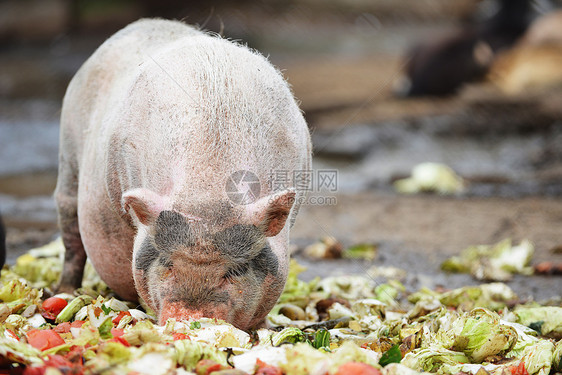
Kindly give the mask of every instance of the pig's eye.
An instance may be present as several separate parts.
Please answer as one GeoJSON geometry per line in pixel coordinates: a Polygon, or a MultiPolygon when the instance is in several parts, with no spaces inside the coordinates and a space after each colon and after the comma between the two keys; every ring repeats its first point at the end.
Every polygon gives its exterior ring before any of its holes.
{"type": "Polygon", "coordinates": [[[162,275],[163,280],[164,279],[168,279],[172,274],[172,273],[171,269],[166,270],[162,275]]]}
{"type": "Polygon", "coordinates": [[[229,269],[223,277],[225,279],[231,279],[237,277],[243,276],[244,275],[248,272],[249,266],[248,264],[244,264],[242,265],[238,265],[234,267],[229,269]]]}

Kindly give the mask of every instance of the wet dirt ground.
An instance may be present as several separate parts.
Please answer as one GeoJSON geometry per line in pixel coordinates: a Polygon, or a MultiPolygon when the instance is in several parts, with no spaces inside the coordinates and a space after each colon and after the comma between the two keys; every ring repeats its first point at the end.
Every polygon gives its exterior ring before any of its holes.
{"type": "MultiPolygon", "coordinates": [[[[340,274],[345,272],[364,273],[372,266],[393,266],[407,271],[408,275],[406,284],[411,291],[422,285],[432,287],[440,285],[451,288],[478,283],[467,275],[447,275],[440,270],[440,264],[449,257],[474,244],[493,244],[505,238],[511,238],[516,243],[525,238],[531,240],[535,246],[534,264],[545,261],[562,262],[560,247],[562,240],[562,200],[555,198],[533,197],[515,198],[481,197],[459,198],[432,196],[398,196],[390,192],[371,191],[362,193],[337,195],[337,206],[306,206],[301,210],[293,231],[294,242],[304,245],[309,242],[299,240],[310,237],[310,233],[316,233],[320,236],[334,236],[347,245],[358,243],[372,243],[378,245],[378,257],[372,262],[351,260],[339,261],[302,259],[310,268],[303,276],[309,277],[322,276],[332,273],[340,274]]],[[[559,276],[518,276],[508,283],[522,298],[547,299],[559,297],[562,289],[562,281],[559,276]]]]}
{"type": "MultiPolygon", "coordinates": [[[[449,288],[478,283],[467,275],[446,275],[438,268],[442,261],[472,244],[491,244],[508,237],[517,242],[527,237],[536,245],[533,265],[543,261],[562,262],[562,90],[507,98],[486,84],[472,85],[456,96],[442,99],[399,100],[391,95],[393,83],[400,74],[402,56],[414,37],[450,28],[448,22],[412,24],[377,24],[371,17],[317,23],[314,28],[296,16],[270,25],[260,22],[245,24],[249,40],[283,70],[301,104],[311,129],[315,151],[314,166],[316,170],[336,170],[338,181],[336,192],[314,191],[315,196],[334,196],[336,205],[304,205],[292,231],[292,241],[298,249],[328,235],[336,237],[345,245],[366,242],[378,244],[378,257],[372,262],[340,260],[310,260],[298,253],[294,256],[308,267],[304,278],[349,273],[363,274],[372,266],[396,266],[409,272],[405,282],[409,290],[442,285],[449,288]],[[449,197],[429,195],[402,196],[394,192],[391,182],[408,174],[413,166],[426,161],[447,163],[469,182],[463,195],[449,197]],[[252,28],[279,29],[260,38],[252,28]],[[306,39],[298,31],[307,30],[306,39]]],[[[0,87],[5,95],[0,98],[0,206],[8,231],[8,262],[12,264],[17,256],[31,247],[42,245],[57,235],[55,207],[51,195],[55,185],[58,141],[58,117],[62,92],[72,73],[96,46],[96,40],[67,37],[49,46],[31,51],[14,49],[0,55],[0,65],[9,68],[0,73],[0,82],[12,82],[13,91],[0,87]],[[38,66],[49,74],[37,73],[38,66]],[[26,66],[17,63],[26,60],[26,66]]],[[[561,297],[562,278],[558,276],[517,276],[509,284],[521,297],[539,300],[561,297]]]]}

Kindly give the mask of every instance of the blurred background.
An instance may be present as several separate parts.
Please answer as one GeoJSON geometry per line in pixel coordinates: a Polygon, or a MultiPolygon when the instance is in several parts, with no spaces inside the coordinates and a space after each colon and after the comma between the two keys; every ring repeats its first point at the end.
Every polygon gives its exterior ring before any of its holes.
{"type": "MultiPolygon", "coordinates": [[[[80,66],[107,37],[141,16],[179,19],[244,43],[266,55],[284,73],[299,101],[312,133],[316,170],[337,170],[337,192],[315,191],[316,196],[328,195],[337,198],[337,205],[305,205],[291,235],[298,258],[299,250],[325,236],[333,236],[345,246],[363,242],[377,245],[375,264],[398,267],[408,271],[410,285],[455,286],[471,283],[469,276],[440,274],[439,265],[444,259],[473,244],[490,244],[509,237],[517,241],[527,237],[536,244],[534,262],[562,263],[562,2],[554,0],[319,0],[196,1],[180,0],[1,0],[0,5],[0,207],[7,229],[8,263],[28,248],[46,243],[56,235],[56,213],[52,194],[56,181],[60,106],[67,84],[80,66]],[[425,193],[404,195],[397,192],[394,183],[410,174],[413,167],[426,161],[446,164],[464,179],[462,192],[450,195],[425,193]]],[[[539,299],[560,295],[560,276],[516,277],[511,283],[521,294],[539,299]]],[[[322,272],[363,272],[371,265],[360,261],[303,260],[309,267],[306,278],[322,272]]]]}

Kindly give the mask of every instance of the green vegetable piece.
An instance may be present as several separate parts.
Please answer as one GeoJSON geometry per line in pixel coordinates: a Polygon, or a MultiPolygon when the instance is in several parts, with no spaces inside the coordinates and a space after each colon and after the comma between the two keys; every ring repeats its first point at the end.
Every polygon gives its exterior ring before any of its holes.
{"type": "Polygon", "coordinates": [[[536,307],[519,307],[515,309],[514,313],[517,317],[517,322],[530,327],[540,333],[541,335],[556,338],[562,337],[562,307],[550,306],[538,306],[536,307]]]}
{"type": "Polygon", "coordinates": [[[190,329],[200,329],[201,327],[201,323],[197,321],[194,321],[190,323],[190,329]]]}
{"type": "Polygon", "coordinates": [[[456,338],[453,346],[457,351],[462,351],[475,363],[480,363],[487,357],[507,352],[513,348],[516,343],[518,336],[516,330],[512,326],[506,325],[500,323],[500,317],[495,313],[483,308],[477,308],[462,317],[454,323],[455,328],[462,326],[462,329],[456,338]]]}
{"type": "MultiPolygon", "coordinates": [[[[279,299],[278,304],[292,303],[302,308],[306,307],[312,293],[318,283],[319,277],[307,283],[298,279],[298,275],[306,270],[306,267],[299,264],[293,259],[290,261],[289,272],[284,290],[279,299]]],[[[279,310],[275,309],[271,312],[274,314],[279,310]]]]}
{"type": "Polygon", "coordinates": [[[394,181],[394,187],[399,193],[406,194],[413,194],[421,192],[436,192],[440,194],[457,194],[463,192],[465,183],[463,179],[459,176],[449,167],[443,164],[426,162],[417,165],[413,168],[411,177],[394,181]]]}
{"type": "MultiPolygon", "coordinates": [[[[295,345],[287,347],[286,352],[286,361],[281,362],[280,366],[283,372],[283,373],[293,375],[308,375],[314,372],[317,367],[319,362],[323,361],[330,357],[330,354],[313,348],[313,347],[305,343],[299,343],[295,345]]],[[[348,363],[349,358],[346,358],[348,363]]]]}
{"type": "Polygon", "coordinates": [[[112,311],[111,308],[107,307],[103,304],[101,304],[101,308],[105,315],[107,315],[112,311]]]}
{"type": "Polygon", "coordinates": [[[212,372],[214,374],[223,370],[227,370],[231,367],[225,366],[214,361],[209,359],[201,359],[197,364],[195,369],[195,373],[198,375],[206,375],[212,372]],[[210,370],[210,368],[214,368],[217,370],[210,370]],[[219,369],[216,369],[217,364],[219,367],[219,369]]]}
{"type": "Polygon", "coordinates": [[[539,340],[536,344],[528,346],[524,349],[521,361],[525,363],[525,368],[529,374],[547,375],[549,374],[553,363],[555,346],[550,340],[539,340]]]}
{"type": "Polygon", "coordinates": [[[544,323],[544,322],[542,319],[541,321],[533,322],[529,324],[529,328],[533,329],[535,331],[540,334],[541,334],[541,330],[544,323]]]}
{"type": "Polygon", "coordinates": [[[112,342],[107,342],[97,350],[97,355],[102,358],[110,364],[113,365],[126,362],[131,359],[131,351],[125,346],[121,344],[112,342]]]}
{"type": "Polygon", "coordinates": [[[375,289],[375,298],[380,301],[387,305],[391,305],[396,304],[396,299],[401,291],[404,291],[405,289],[401,283],[397,282],[388,282],[390,283],[379,284],[375,289]]]}
{"type": "Polygon", "coordinates": [[[330,332],[325,329],[321,329],[316,332],[312,346],[317,349],[324,348],[328,348],[329,350],[330,344],[330,332]]]}
{"type": "Polygon", "coordinates": [[[385,366],[391,363],[400,363],[402,359],[402,355],[398,345],[394,345],[387,351],[382,355],[380,361],[379,359],[379,364],[384,367],[385,366]]]}
{"type": "Polygon", "coordinates": [[[102,339],[109,339],[113,337],[111,333],[111,329],[113,328],[113,324],[110,316],[98,327],[98,331],[102,339]]]}
{"type": "Polygon", "coordinates": [[[562,372],[562,340],[559,340],[556,344],[553,352],[552,363],[552,367],[555,372],[562,372]]]}
{"type": "Polygon", "coordinates": [[[377,246],[373,244],[358,244],[353,246],[352,246],[345,250],[343,254],[344,257],[350,259],[356,259],[375,260],[377,253],[377,246]]]}
{"type": "Polygon", "coordinates": [[[7,303],[8,308],[10,309],[12,313],[16,313],[24,309],[33,304],[39,305],[41,303],[40,299],[42,292],[27,285],[19,280],[11,280],[3,285],[0,289],[0,300],[7,303]]]}
{"type": "Polygon", "coordinates": [[[25,365],[40,364],[43,362],[42,357],[42,352],[28,344],[23,342],[7,339],[0,333],[0,358],[7,359],[13,364],[17,363],[25,365]]]}
{"type": "Polygon", "coordinates": [[[188,340],[178,340],[173,343],[174,348],[173,357],[174,361],[179,365],[184,366],[189,371],[193,371],[201,359],[208,359],[218,363],[224,366],[228,366],[227,359],[227,354],[214,347],[201,343],[188,340]]]}
{"type": "Polygon", "coordinates": [[[460,256],[454,256],[442,263],[441,267],[444,271],[470,273],[477,279],[482,280],[490,280],[505,281],[510,279],[512,274],[517,273],[529,275],[533,272],[529,264],[534,252],[534,246],[529,240],[523,240],[518,246],[513,246],[510,239],[506,239],[493,245],[483,245],[471,246],[461,252],[460,256]]]}
{"type": "Polygon", "coordinates": [[[401,363],[408,367],[418,371],[437,372],[437,370],[444,366],[455,366],[461,363],[466,363],[470,361],[462,352],[458,352],[438,347],[430,347],[423,349],[417,349],[405,355],[401,363]]]}
{"type": "Polygon", "coordinates": [[[78,311],[83,307],[88,304],[93,300],[91,296],[85,295],[81,295],[72,300],[56,317],[56,323],[66,322],[71,320],[78,311]]]}
{"type": "Polygon", "coordinates": [[[275,334],[271,338],[273,346],[279,346],[285,343],[292,343],[292,344],[300,342],[306,342],[306,337],[303,332],[299,329],[294,327],[288,327],[275,334]]]}

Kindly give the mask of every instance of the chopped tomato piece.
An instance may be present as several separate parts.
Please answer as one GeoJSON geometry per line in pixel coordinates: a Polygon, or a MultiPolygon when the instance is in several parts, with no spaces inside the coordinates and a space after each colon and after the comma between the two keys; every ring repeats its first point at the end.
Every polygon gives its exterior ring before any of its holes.
{"type": "Polygon", "coordinates": [[[203,359],[198,362],[196,366],[195,371],[197,375],[208,375],[215,371],[219,371],[221,370],[228,369],[228,367],[222,365],[212,360],[208,359],[203,359]]]}
{"type": "Polygon", "coordinates": [[[276,366],[270,365],[264,362],[257,358],[256,362],[256,366],[257,368],[255,372],[255,375],[282,375],[282,370],[276,366]]]}
{"type": "Polygon", "coordinates": [[[72,324],[68,322],[64,322],[59,324],[53,329],[53,330],[58,333],[66,333],[70,332],[71,325],[72,324]]]}
{"type": "Polygon", "coordinates": [[[52,313],[47,311],[43,311],[42,313],[41,311],[41,316],[47,320],[50,321],[55,321],[56,319],[56,315],[52,314],[52,313]]]}
{"type": "Polygon", "coordinates": [[[42,309],[56,316],[57,315],[68,305],[67,301],[61,298],[57,297],[51,297],[42,302],[42,309]]]}
{"type": "Polygon", "coordinates": [[[350,362],[342,365],[337,369],[336,375],[381,375],[381,372],[377,369],[371,366],[364,363],[356,362],[350,362]]]}
{"type": "Polygon", "coordinates": [[[124,316],[131,316],[131,314],[127,311],[120,311],[118,315],[112,321],[113,324],[115,325],[119,324],[119,323],[124,316]]]}
{"type": "Polygon", "coordinates": [[[6,329],[5,332],[6,336],[7,336],[19,341],[19,337],[14,332],[9,329],[6,329]]]}
{"type": "Polygon", "coordinates": [[[34,347],[40,350],[46,350],[65,343],[65,341],[60,337],[58,333],[53,330],[48,329],[44,330],[33,329],[28,331],[26,335],[29,344],[34,347]]]}
{"type": "Polygon", "coordinates": [[[73,345],[69,348],[69,352],[64,355],[65,358],[72,362],[76,362],[80,364],[83,364],[83,357],[84,347],[77,345],[73,345]]]}
{"type": "Polygon", "coordinates": [[[73,328],[79,328],[86,322],[81,320],[77,320],[73,322],[72,321],[71,326],[73,328]]]}
{"type": "Polygon", "coordinates": [[[187,334],[183,333],[174,333],[173,336],[174,341],[179,340],[183,340],[187,339],[190,340],[190,338],[187,334]]]}
{"type": "Polygon", "coordinates": [[[23,371],[23,375],[45,375],[47,368],[53,368],[64,369],[65,374],[79,375],[83,374],[84,370],[81,363],[73,363],[64,357],[60,355],[49,355],[49,357],[44,363],[44,364],[38,367],[28,367],[23,371]]]}
{"type": "Polygon", "coordinates": [[[113,338],[109,340],[108,341],[108,342],[112,342],[119,343],[127,347],[130,347],[130,345],[128,341],[124,338],[120,336],[118,336],[113,338]]]}
{"type": "Polygon", "coordinates": [[[529,374],[525,367],[525,363],[524,362],[520,362],[518,366],[512,366],[509,368],[512,374],[513,375],[529,375],[529,374]]]}
{"type": "Polygon", "coordinates": [[[113,337],[119,337],[123,335],[124,333],[124,329],[112,328],[111,329],[111,333],[113,337]]]}

